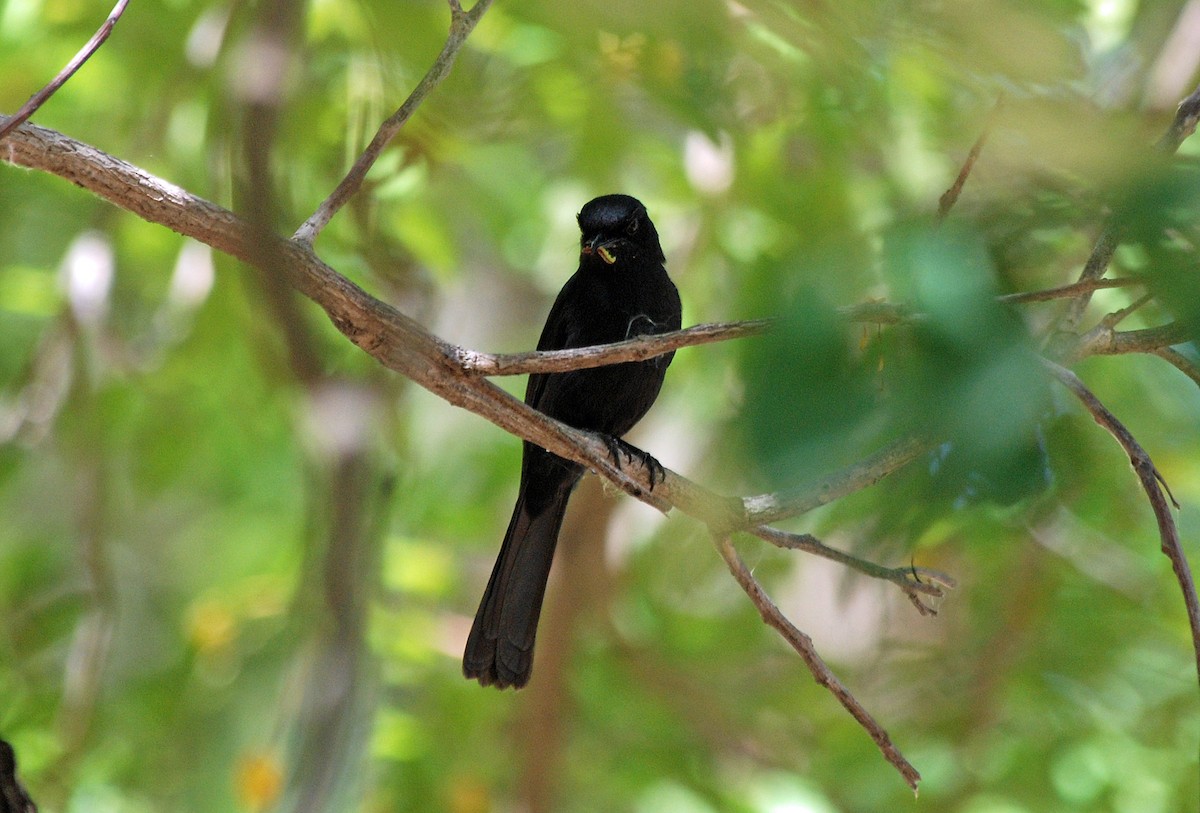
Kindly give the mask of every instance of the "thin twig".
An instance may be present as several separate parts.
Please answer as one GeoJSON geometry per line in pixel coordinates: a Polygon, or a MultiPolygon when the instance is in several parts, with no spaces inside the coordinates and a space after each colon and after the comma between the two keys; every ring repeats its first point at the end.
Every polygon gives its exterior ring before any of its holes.
{"type": "Polygon", "coordinates": [[[1042,360],[1047,369],[1081,401],[1097,423],[1112,435],[1126,452],[1148,498],[1158,525],[1162,551],[1170,561],[1183,595],[1192,636],[1197,668],[1197,679],[1200,680],[1200,603],[1171,509],[1179,507],[1164,479],[1145,450],[1131,433],[1084,384],[1075,373],[1051,361],[1042,360]]]}
{"type": "Polygon", "coordinates": [[[449,0],[451,19],[449,34],[442,50],[432,65],[399,109],[382,124],[369,144],[340,183],[309,218],[296,231],[292,238],[303,245],[311,245],[336,213],[347,203],[360,188],[368,172],[390,142],[404,126],[423,101],[448,75],[462,46],[493,0],[479,0],[469,12],[465,12],[457,0],[449,0]]]}
{"type": "Polygon", "coordinates": [[[1116,311],[1107,314],[1100,320],[1099,325],[1109,329],[1114,329],[1119,323],[1123,321],[1136,311],[1153,301],[1154,297],[1152,293],[1145,293],[1132,303],[1116,311]]]}
{"type": "Polygon", "coordinates": [[[991,124],[1000,105],[998,103],[990,115],[981,133],[972,146],[954,182],[939,198],[939,205],[936,220],[939,224],[943,221],[957,201],[968,178],[990,134],[991,124]]]}
{"type": "Polygon", "coordinates": [[[1169,154],[1176,152],[1183,142],[1195,132],[1197,125],[1200,121],[1200,86],[1181,102],[1177,109],[1176,115],[1165,133],[1155,145],[1158,149],[1169,154]]]}
{"type": "Polygon", "coordinates": [[[828,689],[873,739],[887,761],[895,767],[916,794],[921,775],[892,742],[887,732],[858,701],[850,691],[832,672],[817,652],[810,638],[790,622],[769,597],[741,558],[729,537],[716,537],[715,543],[730,572],[758,610],[765,623],[777,630],[784,639],[801,657],[818,684],[828,689]]]}
{"type": "Polygon", "coordinates": [[[681,348],[763,334],[771,326],[771,320],[750,320],[740,322],[703,324],[677,331],[655,335],[645,335],[611,344],[551,351],[534,351],[509,354],[491,354],[462,348],[459,353],[459,361],[468,376],[502,376],[523,374],[564,372],[619,363],[646,360],[681,348]]]}
{"type": "Polygon", "coordinates": [[[750,528],[750,533],[780,548],[801,551],[829,559],[870,577],[891,582],[901,588],[922,615],[936,615],[936,609],[919,600],[921,595],[939,599],[945,597],[945,590],[956,588],[957,582],[947,574],[930,568],[918,567],[889,568],[857,557],[826,545],[810,534],[796,534],[764,526],[750,528]]]}
{"type": "Polygon", "coordinates": [[[1008,304],[1026,304],[1068,298],[1102,289],[1118,288],[1146,284],[1143,280],[1133,277],[1105,278],[1086,280],[1066,285],[1048,289],[1034,291],[1005,294],[997,297],[998,301],[1008,304]]]}
{"type": "Polygon", "coordinates": [[[748,497],[742,500],[744,515],[749,525],[769,524],[797,516],[868,487],[908,464],[933,446],[933,442],[927,439],[911,436],[894,442],[872,455],[813,484],[790,490],[748,497]]]}
{"type": "Polygon", "coordinates": [[[51,82],[36,93],[12,116],[0,125],[0,140],[4,139],[9,133],[33,115],[99,48],[107,39],[128,5],[129,0],[119,0],[102,25],[51,82]]]}

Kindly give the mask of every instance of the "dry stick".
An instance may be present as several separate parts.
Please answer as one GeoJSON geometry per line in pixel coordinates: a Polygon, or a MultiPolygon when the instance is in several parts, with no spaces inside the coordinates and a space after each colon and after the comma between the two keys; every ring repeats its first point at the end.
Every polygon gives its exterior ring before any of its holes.
{"type": "Polygon", "coordinates": [[[756,525],[773,523],[799,515],[871,486],[887,475],[901,468],[934,446],[931,440],[918,437],[906,437],[892,443],[865,459],[842,470],[814,485],[796,489],[743,498],[744,515],[756,525]]]}
{"type": "Polygon", "coordinates": [[[791,623],[770,598],[737,552],[728,536],[715,538],[717,547],[730,572],[755,605],[765,623],[776,629],[789,645],[801,656],[817,683],[830,691],[844,707],[872,737],[887,761],[897,769],[911,788],[917,793],[920,774],[892,742],[887,732],[867,711],[840,680],[835,676],[816,651],[810,638],[791,623]]]}
{"type": "Polygon", "coordinates": [[[1197,664],[1197,679],[1200,680],[1200,602],[1170,507],[1180,508],[1165,481],[1148,454],[1129,431],[1084,384],[1075,373],[1051,361],[1043,360],[1045,367],[1080,400],[1098,424],[1110,433],[1124,449],[1147,495],[1158,525],[1162,550],[1171,562],[1185,602],[1197,664]]]}
{"type": "Polygon", "coordinates": [[[35,94],[10,118],[0,125],[0,140],[34,114],[99,48],[107,39],[128,5],[129,0],[119,0],[108,17],[92,37],[77,53],[52,81],[35,94]]]}
{"type": "MultiPolygon", "coordinates": [[[[990,120],[971,148],[953,184],[939,197],[939,205],[936,220],[939,224],[943,221],[957,201],[968,178],[988,138],[990,130],[990,120]]],[[[994,109],[991,116],[995,115],[994,109]]]]}
{"type": "MultiPolygon", "coordinates": [[[[457,347],[458,361],[467,375],[484,377],[563,372],[625,362],[641,361],[683,348],[759,335],[767,332],[776,323],[771,318],[733,322],[707,323],[667,333],[641,336],[615,343],[552,351],[529,351],[507,354],[497,354],[457,347]]],[[[1116,332],[1112,328],[1115,323],[1105,322],[1075,343],[1073,358],[1084,355],[1147,352],[1157,343],[1168,341],[1174,344],[1187,339],[1183,328],[1173,324],[1141,331],[1116,332]]],[[[869,302],[837,309],[847,321],[877,324],[895,324],[920,321],[925,316],[906,306],[883,302],[869,302]]],[[[1084,291],[1145,284],[1137,278],[1093,280],[1045,290],[997,296],[997,301],[1020,304],[1072,297],[1084,291]]]]}
{"type": "Polygon", "coordinates": [[[770,326],[772,321],[763,319],[728,323],[707,323],[668,333],[641,336],[615,343],[562,350],[524,352],[509,354],[493,354],[460,348],[458,361],[468,376],[502,376],[535,373],[556,373],[601,366],[622,362],[643,361],[681,348],[763,334],[770,326]]]}
{"type": "Polygon", "coordinates": [[[1064,356],[1065,360],[1072,362],[1093,355],[1116,355],[1140,352],[1150,352],[1189,341],[1192,337],[1187,327],[1176,322],[1149,328],[1124,331],[1116,331],[1102,322],[1079,338],[1069,353],[1064,356]]]}
{"type": "Polygon", "coordinates": [[[936,610],[920,601],[920,595],[936,598],[944,597],[946,589],[954,589],[957,585],[956,579],[940,571],[923,567],[888,568],[852,555],[826,545],[810,534],[795,534],[764,526],[759,526],[750,530],[751,534],[781,548],[801,551],[829,559],[873,578],[891,582],[899,587],[923,615],[936,615],[936,610]]]}
{"type": "Polygon", "coordinates": [[[464,12],[458,0],[449,0],[451,15],[450,29],[445,45],[433,64],[398,110],[382,124],[369,144],[340,183],[318,208],[295,232],[292,239],[309,247],[332,218],[360,188],[367,174],[388,144],[403,127],[422,102],[448,75],[462,46],[493,0],[479,0],[469,12],[464,12]]]}
{"type": "MultiPolygon", "coordinates": [[[[1175,117],[1162,137],[1156,142],[1155,148],[1168,155],[1174,154],[1185,139],[1193,133],[1200,119],[1200,86],[1180,103],[1175,117]]],[[[1109,266],[1118,242],[1115,225],[1111,221],[1103,229],[1081,273],[1080,282],[1100,279],[1109,266]]],[[[1061,332],[1074,332],[1091,300],[1091,291],[1086,291],[1073,301],[1058,327],[1061,332]]]]}
{"type": "Polygon", "coordinates": [[[1133,286],[1146,284],[1144,280],[1134,277],[1125,278],[1109,278],[1091,279],[1053,288],[1027,292],[1012,293],[998,296],[996,300],[1008,304],[1023,304],[1047,301],[1073,297],[1085,293],[1090,293],[1096,290],[1133,286]]]}

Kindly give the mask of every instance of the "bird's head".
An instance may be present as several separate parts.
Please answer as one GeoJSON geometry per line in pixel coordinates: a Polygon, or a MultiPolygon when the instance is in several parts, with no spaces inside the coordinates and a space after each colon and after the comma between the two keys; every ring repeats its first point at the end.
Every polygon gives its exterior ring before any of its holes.
{"type": "Polygon", "coordinates": [[[582,208],[577,217],[581,232],[581,253],[585,259],[595,258],[609,265],[623,259],[639,259],[661,263],[665,261],[658,234],[642,203],[631,196],[614,194],[594,198],[582,208]]]}

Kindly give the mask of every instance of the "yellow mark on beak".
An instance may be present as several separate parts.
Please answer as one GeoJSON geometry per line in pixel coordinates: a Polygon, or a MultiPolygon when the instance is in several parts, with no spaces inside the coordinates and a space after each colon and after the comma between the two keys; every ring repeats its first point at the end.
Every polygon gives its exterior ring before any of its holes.
{"type": "Polygon", "coordinates": [[[614,254],[605,247],[601,246],[596,249],[597,254],[604,260],[604,262],[610,265],[615,263],[617,258],[614,254]]]}

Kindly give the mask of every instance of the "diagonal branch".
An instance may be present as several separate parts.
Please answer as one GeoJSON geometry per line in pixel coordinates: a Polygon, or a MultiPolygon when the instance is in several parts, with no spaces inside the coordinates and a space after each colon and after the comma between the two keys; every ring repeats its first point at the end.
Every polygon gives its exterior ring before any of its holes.
{"type": "Polygon", "coordinates": [[[873,485],[883,478],[906,465],[931,448],[933,443],[925,439],[914,437],[907,437],[894,442],[873,455],[817,483],[786,491],[743,498],[744,513],[750,525],[766,524],[797,516],[873,485]]]}
{"type": "Polygon", "coordinates": [[[493,0],[478,0],[469,12],[463,10],[458,0],[449,0],[451,19],[449,34],[442,50],[430,68],[398,110],[382,124],[367,147],[355,162],[345,177],[319,207],[295,232],[293,239],[303,245],[310,246],[336,213],[357,193],[371,168],[389,143],[400,131],[423,101],[448,75],[461,48],[493,0]]]}
{"type": "Polygon", "coordinates": [[[4,139],[9,133],[31,116],[67,81],[71,78],[108,38],[127,7],[129,0],[119,0],[102,25],[51,82],[36,93],[11,117],[0,126],[0,140],[4,139]]]}
{"type": "Polygon", "coordinates": [[[982,131],[970,149],[966,158],[954,182],[940,197],[936,219],[938,224],[944,221],[960,196],[965,184],[989,137],[992,122],[1000,108],[1002,99],[993,109],[982,131]]]}
{"type": "MultiPolygon", "coordinates": [[[[1176,152],[1184,140],[1194,132],[1200,119],[1200,86],[1180,103],[1176,115],[1164,134],[1154,146],[1164,154],[1171,155],[1176,152]]],[[[1115,252],[1118,242],[1116,224],[1109,222],[1102,230],[1079,278],[1080,283],[1101,278],[1107,269],[1115,252]]],[[[1073,301],[1060,323],[1059,329],[1064,332],[1074,332],[1091,300],[1092,291],[1087,291],[1073,301]]]]}
{"type": "Polygon", "coordinates": [[[1053,362],[1043,360],[1045,367],[1081,401],[1097,423],[1112,435],[1126,452],[1148,498],[1158,525],[1162,551],[1170,560],[1183,595],[1192,636],[1197,665],[1197,675],[1200,680],[1200,602],[1171,509],[1179,507],[1165,481],[1148,454],[1132,434],[1083,383],[1073,372],[1053,362]]]}
{"type": "Polygon", "coordinates": [[[829,690],[842,705],[869,734],[885,757],[900,773],[915,793],[921,777],[919,773],[892,742],[887,732],[858,701],[849,690],[832,672],[817,652],[810,637],[792,624],[773,602],[738,554],[729,537],[715,538],[718,549],[730,572],[755,605],[765,623],[777,630],[784,639],[801,657],[818,684],[829,690]]]}

